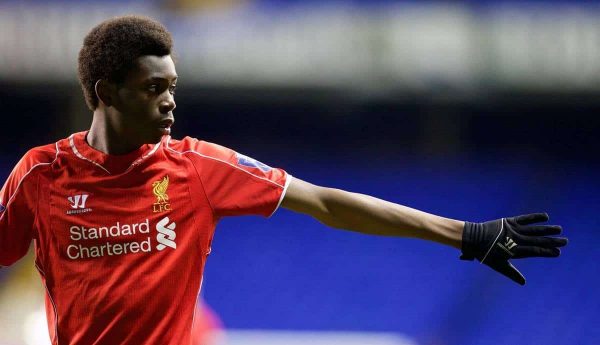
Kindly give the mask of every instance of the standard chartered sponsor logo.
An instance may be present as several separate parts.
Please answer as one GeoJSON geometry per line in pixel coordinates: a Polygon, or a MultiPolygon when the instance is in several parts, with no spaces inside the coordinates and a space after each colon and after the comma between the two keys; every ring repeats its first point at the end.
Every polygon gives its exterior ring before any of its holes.
{"type": "Polygon", "coordinates": [[[160,251],[164,250],[167,246],[173,249],[176,249],[176,244],[174,241],[176,237],[175,229],[177,224],[174,222],[169,224],[170,221],[168,217],[165,217],[157,223],[156,228],[158,232],[156,241],[160,243],[155,247],[160,251]]]}
{"type": "MultiPolygon", "coordinates": [[[[126,224],[118,222],[112,226],[86,227],[78,225],[72,225],[69,229],[69,237],[72,243],[67,246],[66,251],[67,256],[72,260],[96,258],[100,257],[121,255],[144,252],[152,252],[152,237],[150,234],[150,221],[147,219],[138,223],[126,224]],[[124,242],[123,239],[136,235],[136,241],[124,242]],[[139,241],[139,234],[149,234],[143,240],[139,241]],[[97,244],[100,239],[107,239],[103,244],[97,244]],[[89,242],[94,242],[91,246],[89,242]]],[[[175,249],[176,245],[174,241],[176,236],[174,231],[176,227],[175,222],[170,222],[169,218],[165,217],[158,222],[156,226],[158,233],[156,239],[158,243],[156,249],[160,251],[168,247],[175,249]]]]}

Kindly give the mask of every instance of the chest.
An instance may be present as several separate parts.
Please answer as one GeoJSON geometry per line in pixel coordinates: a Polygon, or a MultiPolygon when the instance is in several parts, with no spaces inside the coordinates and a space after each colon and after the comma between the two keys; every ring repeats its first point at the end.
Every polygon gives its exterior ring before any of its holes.
{"type": "Polygon", "coordinates": [[[45,253],[54,253],[53,261],[61,260],[65,263],[98,262],[107,263],[129,259],[136,260],[160,260],[188,253],[199,253],[205,245],[213,227],[210,207],[199,198],[194,187],[196,180],[183,169],[158,165],[129,173],[123,176],[92,176],[69,170],[55,172],[50,182],[44,185],[39,231],[40,244],[47,247],[45,253]]]}

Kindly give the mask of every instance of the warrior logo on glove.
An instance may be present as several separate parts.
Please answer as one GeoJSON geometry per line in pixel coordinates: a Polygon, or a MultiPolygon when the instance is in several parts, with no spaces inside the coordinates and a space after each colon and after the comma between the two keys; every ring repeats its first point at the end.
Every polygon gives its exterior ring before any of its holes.
{"type": "Polygon", "coordinates": [[[497,246],[504,250],[511,255],[512,258],[514,255],[514,253],[510,251],[512,249],[518,245],[508,236],[506,237],[506,241],[504,244],[500,243],[497,243],[497,246]]]}
{"type": "Polygon", "coordinates": [[[561,234],[562,228],[557,225],[533,225],[536,223],[545,222],[549,219],[547,213],[535,213],[508,218],[504,218],[482,223],[475,223],[465,222],[462,240],[462,254],[460,258],[464,260],[471,260],[476,259],[521,285],[525,285],[525,277],[507,260],[533,257],[557,257],[561,254],[559,247],[565,246],[568,242],[566,238],[549,236],[561,234]],[[498,241],[505,238],[504,242],[498,241]]]}

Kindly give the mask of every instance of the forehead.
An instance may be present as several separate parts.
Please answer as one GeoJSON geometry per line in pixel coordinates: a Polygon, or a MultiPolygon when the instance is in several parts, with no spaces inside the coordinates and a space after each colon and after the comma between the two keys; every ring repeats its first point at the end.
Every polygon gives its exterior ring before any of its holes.
{"type": "Polygon", "coordinates": [[[141,80],[155,78],[159,78],[173,80],[177,78],[177,75],[174,62],[170,55],[161,56],[147,55],[140,57],[136,60],[132,69],[128,75],[128,79],[141,80]]]}

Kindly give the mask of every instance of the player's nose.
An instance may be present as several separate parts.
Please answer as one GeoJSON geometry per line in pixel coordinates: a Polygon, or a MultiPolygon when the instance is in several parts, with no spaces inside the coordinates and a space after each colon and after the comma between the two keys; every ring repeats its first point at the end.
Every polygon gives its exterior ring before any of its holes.
{"type": "Polygon", "coordinates": [[[176,104],[172,95],[169,95],[169,97],[163,100],[159,103],[159,110],[163,115],[172,111],[176,108],[176,104]]]}

